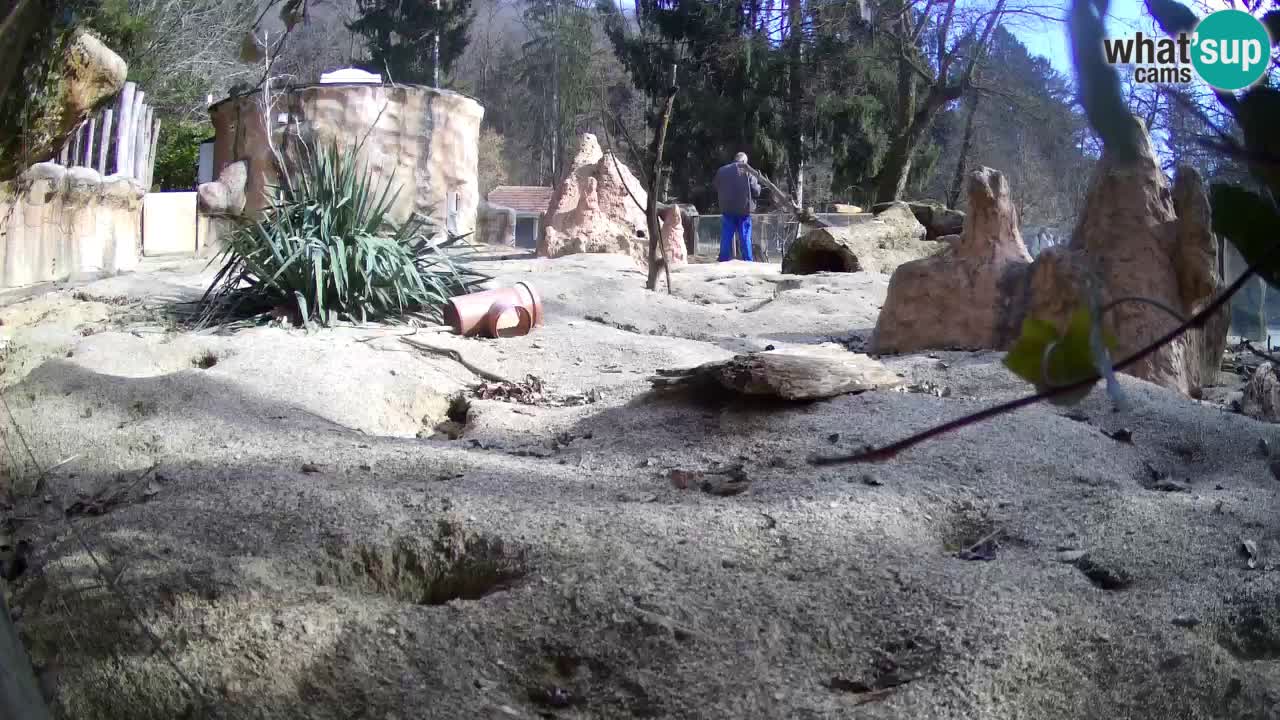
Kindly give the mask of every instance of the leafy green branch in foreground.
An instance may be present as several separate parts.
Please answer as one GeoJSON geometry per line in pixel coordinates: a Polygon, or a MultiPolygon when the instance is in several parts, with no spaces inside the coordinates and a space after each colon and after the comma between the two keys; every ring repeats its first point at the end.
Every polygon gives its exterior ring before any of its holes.
{"type": "MultiPolygon", "coordinates": [[[[1101,379],[1141,361],[1192,328],[1203,327],[1210,318],[1225,307],[1235,294],[1257,275],[1272,286],[1280,286],[1280,260],[1275,235],[1280,226],[1280,215],[1272,199],[1280,194],[1280,142],[1273,130],[1280,122],[1280,93],[1265,84],[1250,89],[1240,98],[1218,91],[1217,96],[1243,130],[1244,143],[1235,149],[1248,160],[1250,172],[1270,194],[1270,198],[1235,185],[1213,184],[1210,191],[1213,230],[1233,244],[1248,264],[1248,269],[1204,308],[1150,344],[1108,368],[1108,343],[1101,333],[1103,309],[1095,302],[1079,310],[1061,335],[1049,324],[1030,319],[1005,361],[1009,368],[1041,389],[1037,393],[985,409],[933,427],[884,446],[849,455],[811,458],[814,465],[883,461],[937,436],[1046,400],[1064,405],[1081,400],[1101,379]]],[[[1126,129],[1128,112],[1115,68],[1100,61],[1107,0],[1073,0],[1069,24],[1075,62],[1082,90],[1081,97],[1091,124],[1109,151],[1129,154],[1133,139],[1126,129]]],[[[1184,32],[1195,15],[1175,0],[1154,0],[1147,6],[1167,32],[1184,32]]]]}
{"type": "MultiPolygon", "coordinates": [[[[1041,401],[1073,396],[1083,396],[1103,377],[1096,372],[1076,381],[1053,386],[1042,391],[979,411],[933,427],[882,447],[870,449],[849,455],[810,458],[812,465],[825,465],[866,462],[880,462],[890,459],[901,452],[931,439],[972,424],[1029,406],[1041,401]]],[[[1143,348],[1114,364],[1114,370],[1119,372],[1149,356],[1190,329],[1202,326],[1228,303],[1231,297],[1251,279],[1255,270],[1252,266],[1204,308],[1186,321],[1143,348]]]]}

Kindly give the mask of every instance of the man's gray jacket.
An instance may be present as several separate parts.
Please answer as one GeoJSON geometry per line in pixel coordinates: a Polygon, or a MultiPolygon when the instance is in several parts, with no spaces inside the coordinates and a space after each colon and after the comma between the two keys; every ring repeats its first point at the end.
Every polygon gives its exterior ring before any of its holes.
{"type": "Polygon", "coordinates": [[[719,209],[722,214],[740,216],[750,215],[756,208],[755,198],[761,195],[761,187],[755,176],[748,171],[746,165],[732,162],[721,167],[716,173],[713,184],[718,194],[719,209]]]}

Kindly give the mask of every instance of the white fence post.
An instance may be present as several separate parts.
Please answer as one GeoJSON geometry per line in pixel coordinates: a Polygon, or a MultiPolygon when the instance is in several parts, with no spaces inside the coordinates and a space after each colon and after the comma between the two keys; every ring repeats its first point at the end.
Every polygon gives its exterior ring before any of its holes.
{"type": "Polygon", "coordinates": [[[83,123],[76,126],[67,142],[71,148],[70,156],[68,161],[63,163],[67,167],[75,166],[79,162],[82,139],[83,123]]]}
{"type": "Polygon", "coordinates": [[[130,116],[133,108],[136,83],[126,82],[120,95],[119,110],[117,114],[115,173],[128,176],[129,172],[128,164],[130,144],[130,116]]]}
{"type": "Polygon", "coordinates": [[[101,136],[101,146],[99,150],[98,163],[98,172],[104,176],[107,174],[107,162],[112,136],[112,124],[114,112],[112,108],[107,108],[103,115],[103,122],[101,136]]]}
{"type": "Polygon", "coordinates": [[[132,178],[138,178],[138,158],[140,150],[140,129],[143,125],[145,92],[137,90],[133,99],[133,106],[131,110],[129,134],[129,155],[126,159],[127,175],[132,178]]]}
{"type": "Polygon", "coordinates": [[[160,118],[155,118],[151,138],[151,144],[148,159],[148,166],[146,178],[146,184],[149,189],[154,182],[154,172],[158,147],[158,141],[160,133],[161,123],[160,118]]]}
{"type": "Polygon", "coordinates": [[[87,126],[85,134],[85,143],[82,164],[82,166],[93,168],[93,154],[96,126],[97,126],[96,117],[90,117],[87,126]]]}

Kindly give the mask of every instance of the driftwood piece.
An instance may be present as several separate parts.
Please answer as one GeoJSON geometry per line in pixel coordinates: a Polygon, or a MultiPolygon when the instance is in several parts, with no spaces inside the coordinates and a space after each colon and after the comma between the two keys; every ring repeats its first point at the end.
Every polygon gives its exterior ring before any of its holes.
{"type": "Polygon", "coordinates": [[[811,400],[901,385],[904,381],[881,363],[866,355],[853,353],[834,345],[823,345],[818,347],[777,350],[738,355],[727,361],[711,362],[691,369],[661,370],[648,379],[655,388],[667,388],[708,384],[716,384],[727,390],[754,397],[772,397],[787,400],[811,400]]]}

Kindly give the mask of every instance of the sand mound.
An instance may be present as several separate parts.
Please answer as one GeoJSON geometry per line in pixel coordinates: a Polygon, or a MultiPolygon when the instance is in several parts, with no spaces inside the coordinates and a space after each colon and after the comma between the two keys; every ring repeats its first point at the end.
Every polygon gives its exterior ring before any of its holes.
{"type": "Polygon", "coordinates": [[[408,352],[393,338],[358,343],[361,332],[257,330],[221,336],[137,336],[113,330],[67,340],[72,356],[48,359],[6,394],[44,463],[79,453],[49,481],[59,498],[82,503],[73,518],[203,698],[194,698],[139,632],[117,597],[97,589],[91,564],[39,496],[19,503],[19,534],[34,542],[33,564],[12,595],[23,633],[68,717],[153,718],[196,716],[311,718],[384,717],[771,718],[1240,718],[1275,713],[1280,666],[1280,580],[1267,570],[1275,554],[1276,485],[1258,441],[1279,441],[1275,428],[1136,380],[1123,380],[1134,407],[1118,414],[1099,396],[1070,411],[1041,405],[955,433],[880,465],[813,468],[805,458],[883,442],[1025,391],[991,353],[902,356],[888,361],[918,392],[874,392],[793,406],[646,392],[651,371],[723,359],[743,349],[835,338],[854,344],[872,328],[887,278],[864,274],[791,277],[739,265],[691,265],[673,273],[677,296],[642,291],[643,277],[594,257],[496,264],[500,280],[529,279],[545,297],[549,324],[529,337],[497,341],[432,338],[496,373],[542,378],[545,403],[469,399],[457,441],[412,438],[423,417],[476,380],[451,360],[408,352]],[[747,477],[747,491],[727,498],[706,493],[686,478],[729,472],[747,477]],[[1255,568],[1237,554],[1242,537],[1257,548],[1255,568]]]}

